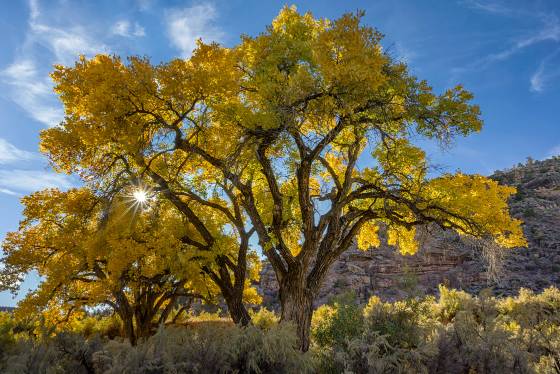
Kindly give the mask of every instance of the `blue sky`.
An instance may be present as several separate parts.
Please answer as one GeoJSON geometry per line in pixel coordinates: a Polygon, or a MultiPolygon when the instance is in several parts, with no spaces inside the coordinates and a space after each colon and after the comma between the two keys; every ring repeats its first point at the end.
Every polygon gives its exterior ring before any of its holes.
{"type": "MultiPolygon", "coordinates": [[[[511,167],[529,156],[540,159],[560,154],[560,124],[558,110],[560,102],[560,0],[538,1],[459,0],[291,1],[217,0],[213,1],[115,0],[92,1],[80,0],[21,0],[4,2],[0,7],[0,224],[0,239],[9,231],[17,228],[21,210],[19,199],[30,192],[47,187],[68,188],[78,182],[70,176],[54,174],[38,151],[38,131],[61,121],[62,109],[53,93],[48,74],[55,63],[70,65],[79,54],[113,53],[121,55],[146,55],[155,63],[189,55],[197,37],[207,41],[216,40],[227,46],[236,45],[241,34],[255,35],[263,30],[284,4],[295,4],[300,11],[310,11],[317,17],[336,18],[346,11],[366,10],[364,22],[377,28],[386,35],[384,45],[395,57],[407,61],[414,74],[429,81],[438,92],[459,82],[475,93],[475,100],[481,107],[485,124],[482,133],[460,140],[445,152],[428,143],[427,150],[432,161],[448,171],[460,170],[472,173],[490,174],[495,170],[511,167]]],[[[0,295],[0,305],[14,305],[15,301],[6,293],[0,295]]],[[[31,275],[24,285],[24,290],[36,284],[36,277],[31,275]]]]}

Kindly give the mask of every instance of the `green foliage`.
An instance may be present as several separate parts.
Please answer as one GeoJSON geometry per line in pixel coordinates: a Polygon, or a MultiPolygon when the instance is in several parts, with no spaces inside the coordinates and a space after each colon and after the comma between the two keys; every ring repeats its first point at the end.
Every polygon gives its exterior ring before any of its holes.
{"type": "Polygon", "coordinates": [[[492,297],[486,289],[476,298],[465,292],[451,289],[441,286],[439,298],[430,297],[409,299],[390,303],[373,296],[363,309],[350,305],[337,304],[320,307],[315,314],[313,322],[314,352],[318,358],[319,372],[332,373],[347,372],[364,373],[560,373],[560,291],[552,287],[537,295],[527,290],[520,290],[519,296],[500,299],[492,297]],[[342,317],[353,307],[363,320],[356,328],[349,328],[342,317]]]}
{"type": "Polygon", "coordinates": [[[318,308],[313,315],[312,326],[312,333],[315,343],[320,347],[344,344],[348,339],[356,335],[362,330],[364,321],[363,320],[361,309],[351,297],[351,294],[346,294],[334,299],[330,305],[324,305],[318,308]]]}
{"type": "Polygon", "coordinates": [[[3,368],[3,364],[5,357],[15,344],[15,339],[14,332],[15,322],[10,314],[5,312],[1,312],[0,315],[0,370],[4,369],[3,368]]]}

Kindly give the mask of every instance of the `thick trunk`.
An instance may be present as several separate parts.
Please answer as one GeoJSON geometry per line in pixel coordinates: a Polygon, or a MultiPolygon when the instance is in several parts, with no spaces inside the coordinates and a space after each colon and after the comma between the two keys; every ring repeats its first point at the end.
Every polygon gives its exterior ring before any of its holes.
{"type": "Polygon", "coordinates": [[[228,307],[228,310],[232,319],[235,324],[239,324],[243,326],[247,326],[250,322],[251,318],[242,300],[242,294],[240,295],[233,295],[225,297],[224,298],[228,307]]]}
{"type": "Polygon", "coordinates": [[[137,340],[144,339],[150,336],[152,332],[152,320],[151,315],[149,316],[145,316],[138,313],[137,314],[135,319],[136,321],[136,332],[135,332],[137,340]]]}
{"type": "Polygon", "coordinates": [[[291,322],[296,326],[300,350],[305,352],[309,349],[310,341],[311,320],[313,312],[313,293],[307,287],[303,286],[303,282],[291,281],[293,282],[284,281],[280,287],[281,315],[281,321],[291,322]]]}

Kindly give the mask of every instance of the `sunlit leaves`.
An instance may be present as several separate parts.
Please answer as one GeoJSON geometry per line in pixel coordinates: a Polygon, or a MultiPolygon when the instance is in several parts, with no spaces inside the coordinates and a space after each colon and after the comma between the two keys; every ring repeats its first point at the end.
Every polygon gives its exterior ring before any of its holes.
{"type": "Polygon", "coordinates": [[[388,244],[396,246],[400,253],[404,255],[410,255],[416,253],[418,247],[418,243],[415,238],[416,230],[414,227],[408,228],[403,226],[391,225],[388,229],[388,244]]]}
{"type": "Polygon", "coordinates": [[[360,250],[365,251],[372,248],[378,247],[380,244],[378,233],[379,228],[377,224],[372,221],[368,221],[362,226],[358,235],[357,236],[357,248],[360,250]]]}
{"type": "Polygon", "coordinates": [[[494,237],[497,243],[508,248],[528,245],[521,229],[521,221],[509,217],[508,198],[516,192],[515,187],[501,186],[495,181],[485,177],[477,175],[453,174],[455,175],[447,175],[431,180],[425,192],[433,205],[443,207],[439,209],[432,209],[434,216],[445,217],[450,222],[460,227],[459,232],[477,236],[488,235],[494,237]]]}

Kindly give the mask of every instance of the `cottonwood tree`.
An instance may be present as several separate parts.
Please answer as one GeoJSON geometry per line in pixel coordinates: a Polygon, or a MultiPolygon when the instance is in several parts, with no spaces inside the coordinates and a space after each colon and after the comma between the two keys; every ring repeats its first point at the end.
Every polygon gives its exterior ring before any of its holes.
{"type": "MultiPolygon", "coordinates": [[[[56,88],[66,109],[66,117],[61,126],[44,131],[42,135],[42,147],[58,170],[80,175],[85,183],[103,195],[110,195],[123,189],[133,181],[138,181],[171,203],[173,207],[194,229],[191,235],[183,237],[183,243],[198,251],[203,258],[213,258],[215,267],[203,266],[203,271],[218,285],[234,322],[246,325],[251,320],[242,299],[253,289],[247,286],[255,276],[255,270],[248,268],[247,263],[257,263],[257,258],[250,248],[250,239],[256,230],[246,224],[247,217],[235,196],[236,192],[231,182],[184,151],[176,149],[169,131],[172,126],[202,125],[208,120],[207,113],[210,104],[219,102],[235,92],[237,77],[234,73],[228,74],[226,68],[233,65],[232,54],[216,46],[202,46],[190,60],[177,60],[154,67],[145,59],[133,57],[126,66],[118,58],[101,55],[89,60],[82,57],[74,68],[58,67],[52,76],[57,84],[56,88]],[[228,230],[229,235],[211,229],[217,222],[228,230]],[[231,245],[236,245],[236,250],[230,251],[231,245]]],[[[227,147],[231,133],[216,134],[212,141],[217,146],[227,147]]]]}
{"type": "MultiPolygon", "coordinates": [[[[355,242],[361,250],[379,245],[378,228],[386,225],[389,243],[408,255],[417,250],[415,227],[431,223],[467,236],[491,238],[505,248],[525,245],[519,222],[509,217],[507,199],[515,191],[480,175],[450,174],[433,175],[425,153],[412,140],[431,139],[446,143],[481,129],[480,108],[470,103],[473,95],[459,86],[437,95],[427,83],[410,75],[405,64],[391,58],[381,47],[381,33],[360,24],[362,14],[347,14],[334,21],[299,14],[294,8],[284,8],[266,31],[255,37],[243,36],[240,44],[230,49],[200,42],[192,57],[152,67],[146,59],[131,58],[127,64],[116,57],[98,56],[90,60],[83,58],[73,67],[57,67],[53,76],[67,115],[62,125],[42,132],[42,147],[56,166],[68,172],[78,171],[85,177],[115,175],[106,172],[106,165],[115,165],[111,153],[125,158],[140,174],[148,176],[186,217],[192,218],[182,205],[201,204],[223,212],[227,216],[241,217],[238,231],[254,233],[261,250],[271,264],[278,278],[282,320],[296,323],[302,350],[308,350],[313,302],[332,263],[355,242]]],[[[229,271],[243,266],[243,256],[238,256],[229,271]]],[[[212,238],[205,238],[198,244],[211,247],[212,238]]]]}
{"type": "Polygon", "coordinates": [[[206,264],[199,254],[185,246],[182,238],[191,234],[192,227],[164,201],[152,206],[147,204],[144,194],[136,197],[117,195],[111,203],[95,195],[87,187],[63,192],[53,189],[37,192],[24,198],[24,218],[21,222],[19,230],[8,234],[3,246],[5,253],[1,275],[1,288],[18,291],[23,276],[30,271],[37,271],[41,278],[38,289],[30,293],[18,304],[17,313],[20,317],[47,315],[56,323],[67,321],[74,313],[83,311],[85,307],[110,307],[122,320],[124,334],[133,344],[151,334],[155,325],[164,323],[181,300],[203,299],[212,300],[220,291],[200,270],[200,266],[212,266],[212,260],[206,264]]]}

